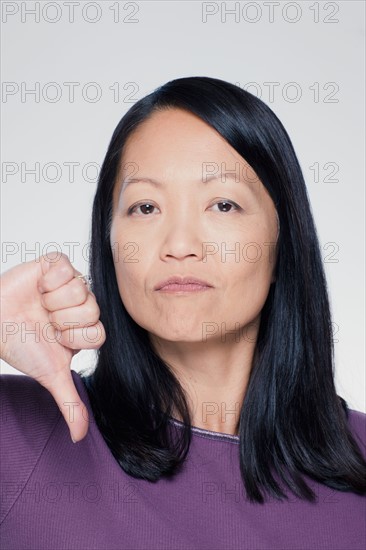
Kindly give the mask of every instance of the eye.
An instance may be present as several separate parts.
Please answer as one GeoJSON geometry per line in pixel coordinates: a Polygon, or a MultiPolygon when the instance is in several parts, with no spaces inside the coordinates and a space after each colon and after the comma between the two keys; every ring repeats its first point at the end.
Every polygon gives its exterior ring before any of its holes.
{"type": "MultiPolygon", "coordinates": [[[[143,209],[151,210],[151,208],[155,208],[155,206],[147,202],[143,203],[140,203],[135,205],[128,209],[127,215],[132,215],[136,210],[136,209],[141,207],[142,210],[141,211],[145,214],[143,211],[143,209]]],[[[149,214],[152,212],[146,212],[149,214]]]]}
{"type": "Polygon", "coordinates": [[[224,205],[224,209],[226,210],[218,210],[221,212],[225,212],[223,213],[230,212],[231,212],[234,207],[234,211],[237,211],[242,210],[240,206],[235,203],[231,201],[223,200],[220,201],[214,204],[214,206],[217,205],[224,205]]]}

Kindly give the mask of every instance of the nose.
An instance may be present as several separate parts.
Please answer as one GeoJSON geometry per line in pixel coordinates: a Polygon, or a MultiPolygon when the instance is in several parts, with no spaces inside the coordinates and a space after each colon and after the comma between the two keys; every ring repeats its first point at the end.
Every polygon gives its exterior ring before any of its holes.
{"type": "Polygon", "coordinates": [[[161,241],[160,254],[162,259],[175,258],[181,260],[187,257],[191,256],[201,260],[204,254],[203,237],[203,229],[196,214],[189,210],[188,204],[186,209],[173,212],[171,217],[164,222],[161,233],[161,241]]]}

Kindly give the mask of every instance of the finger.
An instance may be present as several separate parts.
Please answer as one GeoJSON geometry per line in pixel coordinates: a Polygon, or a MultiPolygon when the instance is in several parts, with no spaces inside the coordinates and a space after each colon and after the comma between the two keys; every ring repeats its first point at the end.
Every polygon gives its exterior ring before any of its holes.
{"type": "Polygon", "coordinates": [[[90,294],[89,294],[86,301],[82,304],[78,306],[59,310],[49,313],[50,322],[56,324],[58,329],[62,331],[74,326],[75,327],[81,327],[89,325],[94,325],[99,320],[100,310],[95,298],[90,294]]]}
{"type": "Polygon", "coordinates": [[[88,297],[88,287],[79,279],[74,277],[68,283],[53,291],[43,293],[41,298],[42,304],[48,311],[52,312],[81,305],[81,304],[85,303],[88,297]]]}
{"type": "Polygon", "coordinates": [[[76,442],[84,438],[88,431],[89,417],[87,409],[80,397],[74,384],[72,377],[71,370],[67,369],[61,371],[51,379],[53,380],[47,383],[46,388],[51,394],[55,400],[68,426],[72,439],[76,442]]]}
{"type": "Polygon", "coordinates": [[[72,350],[93,349],[98,349],[103,345],[106,339],[106,335],[104,327],[100,320],[96,324],[80,328],[71,328],[56,334],[57,341],[64,346],[72,350]]]}
{"type": "Polygon", "coordinates": [[[41,255],[40,260],[42,272],[42,276],[38,282],[38,288],[42,293],[52,291],[58,288],[72,280],[74,276],[80,274],[72,265],[67,255],[56,252],[52,252],[42,256],[41,255]]]}

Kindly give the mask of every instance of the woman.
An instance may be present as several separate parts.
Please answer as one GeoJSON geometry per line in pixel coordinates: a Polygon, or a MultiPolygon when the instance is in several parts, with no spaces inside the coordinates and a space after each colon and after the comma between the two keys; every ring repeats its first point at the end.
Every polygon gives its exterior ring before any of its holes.
{"type": "Polygon", "coordinates": [[[335,390],[330,309],[318,240],[301,170],[288,135],[275,114],[258,98],[225,81],[202,76],[172,80],[133,105],[115,128],[102,168],[93,205],[91,271],[93,293],[65,256],[46,258],[18,266],[3,275],[6,332],[1,357],[28,376],[2,375],[4,412],[2,541],[6,548],[231,549],[364,548],[366,499],[365,414],[350,409],[335,390]],[[42,334],[36,344],[22,341],[10,322],[23,319],[57,327],[60,333],[42,334]],[[90,375],[69,369],[72,355],[81,348],[99,348],[96,368],[90,375]],[[72,445],[61,412],[77,442],[72,445]]]}

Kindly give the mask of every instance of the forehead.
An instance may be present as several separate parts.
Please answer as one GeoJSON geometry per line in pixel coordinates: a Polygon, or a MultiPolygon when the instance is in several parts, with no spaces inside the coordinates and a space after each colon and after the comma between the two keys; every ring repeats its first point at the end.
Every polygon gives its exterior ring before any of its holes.
{"type": "Polygon", "coordinates": [[[258,186],[259,182],[255,172],[245,160],[216,130],[196,115],[183,109],[172,108],[155,112],[132,132],[124,145],[116,180],[115,191],[119,196],[123,182],[132,178],[149,177],[168,182],[172,181],[183,184],[188,181],[197,181],[201,178],[216,174],[230,172],[234,173],[237,180],[248,180],[250,184],[258,186]]]}
{"type": "Polygon", "coordinates": [[[136,131],[131,134],[125,145],[125,155],[136,154],[143,150],[145,154],[154,153],[163,148],[176,154],[193,154],[194,156],[216,151],[224,153],[230,146],[217,131],[197,116],[190,112],[179,109],[168,109],[163,111],[155,112],[146,120],[137,127],[136,131]]]}

